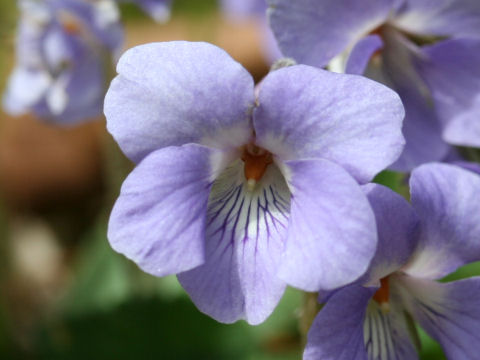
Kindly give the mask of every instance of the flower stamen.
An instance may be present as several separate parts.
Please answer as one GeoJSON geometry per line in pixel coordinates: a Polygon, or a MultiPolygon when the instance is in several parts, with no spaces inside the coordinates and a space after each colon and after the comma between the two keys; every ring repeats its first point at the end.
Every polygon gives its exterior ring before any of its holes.
{"type": "Polygon", "coordinates": [[[388,313],[390,309],[389,302],[389,276],[385,277],[380,280],[381,286],[373,296],[373,298],[379,305],[383,313],[388,313]]]}

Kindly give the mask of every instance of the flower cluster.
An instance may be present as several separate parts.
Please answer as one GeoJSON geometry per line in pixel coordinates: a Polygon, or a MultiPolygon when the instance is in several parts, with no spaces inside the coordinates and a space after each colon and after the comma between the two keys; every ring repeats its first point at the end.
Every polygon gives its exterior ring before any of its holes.
{"type": "Polygon", "coordinates": [[[222,50],[205,43],[172,42],[142,45],[125,52],[117,67],[119,75],[113,81],[105,99],[107,127],[127,156],[138,164],[122,186],[121,193],[111,213],[108,236],[112,247],[137,263],[145,271],[157,276],[175,274],[198,308],[219,321],[229,323],[243,318],[251,324],[261,323],[273,311],[287,284],[308,291],[319,291],[326,305],[312,324],[304,359],[416,359],[414,319],[441,343],[450,358],[472,358],[478,349],[467,346],[477,338],[480,281],[476,278],[443,284],[435,281],[467,263],[480,259],[480,177],[474,165],[464,167],[438,163],[426,164],[414,170],[410,176],[411,203],[381,185],[369,184],[374,175],[397,160],[405,146],[401,131],[404,110],[399,97],[387,87],[357,75],[340,74],[305,65],[294,65],[271,71],[255,89],[251,76],[222,50]]]}
{"type": "MultiPolygon", "coordinates": [[[[103,105],[108,129],[122,150],[136,165],[123,184],[109,220],[108,237],[112,248],[134,261],[143,271],[156,276],[175,275],[199,310],[221,322],[230,323],[242,319],[258,325],[272,313],[288,285],[310,292],[318,292],[322,307],[309,331],[303,359],[384,359],[408,360],[418,358],[417,324],[438,341],[449,359],[477,359],[480,340],[480,277],[447,282],[442,279],[467,263],[480,261],[480,166],[472,155],[480,145],[480,0],[268,0],[269,10],[264,0],[223,0],[223,8],[230,14],[268,14],[271,28],[272,60],[280,50],[287,58],[276,63],[257,85],[250,74],[224,51],[209,43],[178,41],[146,44],[127,50],[117,62],[117,73],[106,94],[109,64],[116,59],[124,38],[116,0],[22,0],[17,43],[17,62],[4,97],[5,109],[14,114],[29,112],[56,123],[71,124],[100,114],[103,105]],[[403,171],[411,193],[408,200],[384,186],[373,183],[375,176],[386,169],[403,171]]],[[[170,0],[133,0],[159,22],[168,19],[170,0]]],[[[262,26],[269,30],[262,16],[262,26]]]]}
{"type": "Polygon", "coordinates": [[[448,144],[480,147],[480,124],[478,120],[480,84],[480,69],[477,64],[480,60],[480,2],[468,0],[453,1],[449,0],[430,1],[422,0],[372,0],[360,2],[353,0],[340,1],[332,0],[319,1],[305,0],[269,0],[271,25],[283,54],[294,58],[299,62],[316,66],[326,66],[329,62],[333,71],[361,74],[390,86],[399,93],[405,106],[406,112],[404,131],[406,146],[403,154],[393,168],[402,171],[410,171],[416,166],[429,161],[446,160],[454,149],[448,144]]]}

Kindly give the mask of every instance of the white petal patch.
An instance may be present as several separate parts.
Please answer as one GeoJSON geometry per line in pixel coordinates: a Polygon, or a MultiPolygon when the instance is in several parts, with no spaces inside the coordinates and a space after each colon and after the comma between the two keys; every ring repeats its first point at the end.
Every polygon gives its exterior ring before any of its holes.
{"type": "Polygon", "coordinates": [[[396,360],[413,359],[417,358],[415,349],[409,335],[406,315],[401,308],[390,302],[390,311],[384,312],[375,300],[370,300],[367,309],[366,316],[364,322],[364,342],[369,360],[396,360]]]}
{"type": "Polygon", "coordinates": [[[275,164],[269,165],[263,177],[256,183],[254,189],[250,190],[244,175],[244,163],[240,160],[236,160],[225,170],[214,183],[210,195],[208,206],[206,238],[207,244],[207,257],[219,251],[229,258],[232,274],[231,279],[236,279],[241,296],[235,300],[243,302],[243,313],[242,317],[252,324],[260,323],[273,311],[285,288],[284,282],[277,277],[277,271],[283,251],[290,209],[290,192],[284,178],[275,164]]]}

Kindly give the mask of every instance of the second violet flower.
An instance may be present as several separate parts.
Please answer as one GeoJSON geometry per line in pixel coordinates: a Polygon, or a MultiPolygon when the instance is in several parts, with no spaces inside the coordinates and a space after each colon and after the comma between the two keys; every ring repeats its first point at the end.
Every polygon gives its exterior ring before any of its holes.
{"type": "Polygon", "coordinates": [[[393,91],[382,85],[358,76],[332,73],[305,65],[292,66],[271,72],[262,82],[255,98],[253,79],[246,70],[221,49],[205,43],[170,42],[141,45],[126,52],[120,60],[117,69],[119,74],[112,83],[105,100],[107,127],[127,155],[138,164],[125,181],[111,215],[108,234],[112,247],[134,261],[145,271],[157,276],[175,274],[200,310],[225,323],[245,319],[252,324],[259,324],[273,311],[288,283],[306,290],[334,289],[358,279],[367,269],[376,249],[377,238],[374,214],[360,186],[397,159],[404,145],[401,129],[404,112],[401,101],[393,91]]]}

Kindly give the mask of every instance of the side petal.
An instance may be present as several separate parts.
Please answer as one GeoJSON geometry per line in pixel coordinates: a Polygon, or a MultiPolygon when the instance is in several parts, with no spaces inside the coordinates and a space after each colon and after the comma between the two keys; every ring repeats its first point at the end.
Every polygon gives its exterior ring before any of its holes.
{"type": "Polygon", "coordinates": [[[257,144],[285,160],[309,158],[323,158],[334,162],[342,166],[360,182],[368,182],[376,174],[395,161],[403,149],[404,141],[401,130],[404,113],[403,106],[397,94],[381,84],[359,76],[333,73],[305,65],[298,65],[285,68],[272,72],[263,80],[259,96],[259,105],[254,111],[254,123],[257,144]]]}
{"type": "Polygon", "coordinates": [[[283,177],[276,166],[271,164],[254,191],[248,190],[243,173],[243,163],[239,160],[227,168],[213,186],[209,201],[206,235],[206,256],[205,264],[195,269],[178,275],[179,280],[199,309],[221,322],[230,323],[243,318],[250,324],[260,324],[271,314],[281,297],[286,287],[285,282],[277,277],[277,271],[283,251],[290,207],[290,193],[283,177]]]}
{"type": "Polygon", "coordinates": [[[404,4],[396,15],[392,21],[394,25],[410,33],[426,35],[457,37],[480,37],[480,3],[476,0],[403,0],[404,4]]]}
{"type": "Polygon", "coordinates": [[[440,283],[425,279],[416,279],[405,275],[401,284],[405,287],[404,297],[410,311],[427,333],[440,343],[448,359],[478,359],[478,345],[480,341],[480,296],[480,278],[478,277],[461,280],[449,283],[440,283]]]}
{"type": "Polygon", "coordinates": [[[280,49],[285,56],[291,57],[300,63],[320,67],[327,65],[330,60],[347,49],[353,47],[356,42],[386,21],[394,6],[395,0],[368,0],[360,2],[353,0],[338,1],[332,0],[325,0],[320,2],[316,0],[268,0],[270,8],[268,12],[271,26],[278,42],[280,49]]]}
{"type": "Polygon", "coordinates": [[[379,35],[369,35],[358,42],[352,50],[349,57],[347,61],[345,72],[349,74],[362,75],[367,67],[369,61],[376,51],[380,50],[383,46],[383,41],[379,35]]]}
{"type": "Polygon", "coordinates": [[[332,296],[316,317],[308,333],[308,337],[303,358],[305,360],[368,360],[367,353],[364,341],[363,329],[368,303],[376,290],[354,285],[338,291],[332,296]]]}
{"type": "Polygon", "coordinates": [[[279,276],[289,284],[307,291],[330,290],[343,286],[359,278],[367,269],[374,254],[377,242],[377,234],[374,215],[366,197],[360,187],[350,175],[337,165],[325,160],[302,160],[286,162],[284,171],[288,173],[289,183],[292,192],[291,209],[285,252],[280,269],[279,276]]]}
{"type": "Polygon", "coordinates": [[[188,270],[200,265],[204,262],[205,235],[207,202],[214,171],[214,160],[220,153],[202,146],[192,144],[179,147],[170,147],[153,152],[138,165],[127,178],[122,186],[121,193],[115,204],[110,217],[108,232],[108,237],[112,247],[138,264],[141,269],[156,276],[162,276],[188,270]]]}
{"type": "Polygon", "coordinates": [[[480,223],[476,215],[480,213],[480,177],[475,173],[453,165],[435,163],[424,165],[414,170],[410,178],[411,202],[420,219],[420,228],[421,232],[418,246],[404,271],[413,276],[429,278],[440,278],[452,272],[457,268],[467,263],[480,260],[480,223]]]}
{"type": "MultiPolygon", "coordinates": [[[[391,167],[396,171],[409,172],[415,167],[427,162],[442,160],[448,153],[449,147],[442,138],[441,131],[441,123],[436,111],[432,106],[432,96],[427,85],[417,71],[414,63],[424,56],[419,48],[397,31],[386,28],[382,33],[386,40],[382,53],[381,70],[390,87],[397,91],[405,107],[406,116],[403,125],[403,132],[406,142],[404,150],[397,162],[391,167]]],[[[370,76],[367,70],[366,76],[370,76]]],[[[373,76],[374,80],[380,80],[373,76]]]]}
{"type": "MultiPolygon", "coordinates": [[[[480,72],[480,39],[454,39],[440,42],[432,46],[423,48],[422,52],[425,58],[421,61],[417,61],[417,66],[419,73],[431,90],[438,116],[446,126],[444,134],[446,140],[453,144],[467,146],[480,146],[480,122],[477,117],[480,112],[480,72]]],[[[478,30],[480,38],[480,24],[478,30]]]]}
{"type": "Polygon", "coordinates": [[[118,75],[113,81],[106,96],[104,109],[107,119],[107,127],[126,154],[134,161],[139,161],[149,153],[157,149],[168,146],[177,146],[187,143],[199,143],[209,146],[223,148],[232,148],[243,145],[248,142],[252,132],[249,122],[249,112],[254,104],[253,79],[247,71],[224,51],[210,44],[174,41],[172,42],[145,44],[128,50],[121,58],[117,66],[118,75]]]}
{"type": "Polygon", "coordinates": [[[367,184],[362,187],[367,196],[375,215],[378,232],[378,242],[375,254],[368,271],[362,283],[370,283],[378,280],[394,272],[406,264],[415,248],[418,240],[418,218],[410,204],[401,196],[386,187],[375,184],[367,184]]]}

